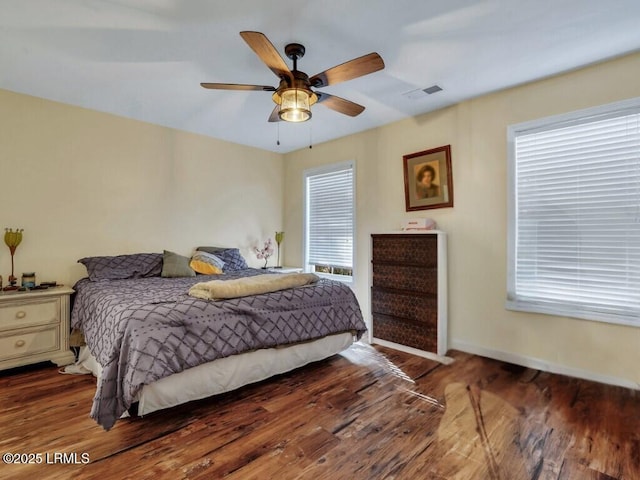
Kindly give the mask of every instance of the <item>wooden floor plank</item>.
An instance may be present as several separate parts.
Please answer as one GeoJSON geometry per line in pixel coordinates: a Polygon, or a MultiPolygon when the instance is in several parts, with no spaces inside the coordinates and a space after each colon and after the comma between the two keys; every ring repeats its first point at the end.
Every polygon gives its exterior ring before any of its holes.
{"type": "Polygon", "coordinates": [[[95,389],[94,377],[61,375],[55,366],[0,372],[0,451],[47,455],[40,464],[0,464],[0,479],[184,479],[225,478],[229,480],[276,478],[285,480],[304,479],[555,480],[640,480],[640,392],[542,372],[455,351],[447,354],[455,360],[450,366],[391,349],[358,343],[342,354],[237,391],[155,413],[142,418],[122,419],[107,433],[88,416],[95,389]]]}

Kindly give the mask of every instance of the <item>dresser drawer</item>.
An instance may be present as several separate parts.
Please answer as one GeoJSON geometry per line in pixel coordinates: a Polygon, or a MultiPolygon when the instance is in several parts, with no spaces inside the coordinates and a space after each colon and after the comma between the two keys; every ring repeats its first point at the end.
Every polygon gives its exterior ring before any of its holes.
{"type": "Polygon", "coordinates": [[[438,273],[436,268],[422,267],[407,265],[375,264],[374,262],[372,271],[373,273],[373,283],[376,287],[412,291],[423,294],[428,294],[436,296],[438,292],[438,273]]]}
{"type": "Polygon", "coordinates": [[[372,305],[372,313],[376,313],[398,317],[414,321],[436,325],[437,323],[437,299],[433,297],[414,295],[408,293],[389,291],[373,287],[371,291],[372,305]]]}
{"type": "Polygon", "coordinates": [[[48,298],[25,300],[27,299],[5,302],[0,305],[0,329],[9,329],[22,328],[30,326],[60,323],[60,298],[48,298]]]}
{"type": "Polygon", "coordinates": [[[373,263],[381,262],[385,263],[402,264],[408,264],[433,267],[438,268],[438,258],[437,239],[436,235],[421,234],[419,235],[372,235],[373,249],[373,263]]]}
{"type": "Polygon", "coordinates": [[[373,337],[386,340],[403,345],[430,352],[437,352],[437,326],[434,324],[424,324],[373,313],[373,337]]]}
{"type": "Polygon", "coordinates": [[[16,331],[10,334],[6,332],[0,333],[0,361],[29,356],[41,353],[52,352],[59,349],[60,330],[58,326],[52,326],[50,327],[37,327],[16,331]]]}

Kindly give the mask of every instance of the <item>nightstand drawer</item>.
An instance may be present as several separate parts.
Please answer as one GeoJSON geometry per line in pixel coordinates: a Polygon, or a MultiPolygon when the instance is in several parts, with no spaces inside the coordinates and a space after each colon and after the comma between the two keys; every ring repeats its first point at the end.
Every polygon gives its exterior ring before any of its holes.
{"type": "Polygon", "coordinates": [[[60,323],[60,300],[57,298],[48,298],[7,302],[0,305],[0,329],[9,329],[20,328],[37,325],[60,323]]]}
{"type": "Polygon", "coordinates": [[[5,333],[0,333],[0,361],[29,356],[41,353],[50,352],[60,349],[59,341],[60,335],[58,326],[27,329],[10,334],[5,333]]]}

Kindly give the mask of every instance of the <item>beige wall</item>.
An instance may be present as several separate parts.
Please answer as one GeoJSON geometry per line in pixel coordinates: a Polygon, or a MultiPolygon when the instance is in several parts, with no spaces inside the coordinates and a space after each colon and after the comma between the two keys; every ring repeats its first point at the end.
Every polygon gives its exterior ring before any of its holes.
{"type": "MultiPolygon", "coordinates": [[[[479,98],[442,110],[282,156],[252,148],[0,90],[0,227],[22,227],[26,234],[16,256],[16,274],[35,270],[39,281],[52,279],[71,284],[86,273],[76,260],[84,256],[170,250],[188,255],[197,244],[238,245],[251,265],[259,265],[249,249],[280,228],[287,232],[282,252],[286,265],[300,265],[302,260],[302,173],[305,168],[353,159],[356,164],[357,212],[355,289],[364,312],[369,318],[369,234],[398,229],[404,219],[419,216],[433,217],[449,237],[449,343],[455,347],[521,363],[626,384],[640,384],[640,329],[543,315],[510,312],[504,309],[506,278],[506,127],[510,124],[633,97],[640,96],[640,53],[568,74],[479,98]],[[402,155],[446,144],[452,144],[455,208],[405,213],[402,155]]],[[[0,242],[0,273],[6,278],[10,270],[8,249],[0,242]]]]}
{"type": "MultiPolygon", "coordinates": [[[[84,267],[76,262],[80,257],[171,250],[186,255],[200,244],[239,246],[249,262],[259,266],[250,248],[282,228],[282,201],[283,160],[281,155],[127,119],[0,90],[0,227],[20,227],[25,229],[23,242],[18,248],[15,259],[17,276],[26,271],[36,271],[38,281],[49,280],[72,283],[86,274],[84,267]]],[[[0,271],[6,283],[10,270],[9,249],[0,241],[0,271]]]]}
{"type": "Polygon", "coordinates": [[[286,155],[285,160],[285,264],[302,263],[302,173],[305,168],[353,159],[356,164],[357,205],[356,274],[355,289],[365,315],[369,319],[369,237],[371,233],[398,230],[404,218],[431,217],[448,233],[449,265],[449,343],[454,347],[541,368],[628,385],[640,384],[640,329],[568,318],[506,311],[504,307],[506,295],[507,177],[506,127],[511,124],[624,99],[640,96],[640,53],[584,69],[462,103],[452,107],[286,155]],[[405,213],[402,155],[451,143],[455,206],[451,208],[405,213]]]}

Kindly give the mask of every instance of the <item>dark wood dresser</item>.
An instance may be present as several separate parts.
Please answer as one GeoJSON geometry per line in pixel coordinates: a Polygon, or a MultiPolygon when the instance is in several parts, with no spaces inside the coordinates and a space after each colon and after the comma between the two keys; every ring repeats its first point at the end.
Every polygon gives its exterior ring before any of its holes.
{"type": "Polygon", "coordinates": [[[372,234],[372,275],[371,290],[372,342],[411,351],[413,349],[445,356],[447,348],[446,251],[446,236],[444,232],[434,230],[421,233],[406,233],[372,234]]]}

